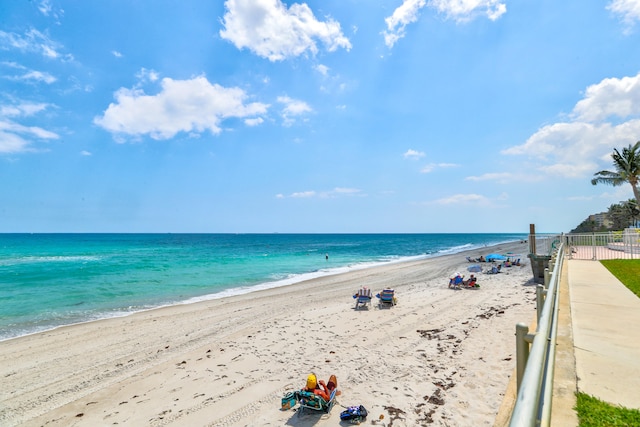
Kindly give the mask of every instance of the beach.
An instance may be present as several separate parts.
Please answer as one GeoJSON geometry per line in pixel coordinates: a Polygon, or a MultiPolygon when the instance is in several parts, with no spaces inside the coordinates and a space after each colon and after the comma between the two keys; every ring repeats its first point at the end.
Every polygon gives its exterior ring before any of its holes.
{"type": "Polygon", "coordinates": [[[0,342],[0,424],[4,426],[100,426],[105,425],[158,426],[309,426],[340,425],[340,413],[345,406],[364,405],[370,413],[366,423],[384,426],[492,426],[515,366],[515,324],[535,319],[535,290],[530,265],[505,268],[498,274],[477,274],[480,288],[453,290],[447,286],[449,276],[457,270],[469,277],[467,257],[494,252],[527,253],[527,244],[516,242],[461,253],[368,268],[319,278],[287,286],[214,300],[155,309],[127,316],[74,325],[0,342]],[[310,371],[326,381],[331,374],[337,375],[340,395],[330,414],[280,410],[284,393],[302,388],[310,371]],[[363,285],[377,292],[385,288],[395,288],[398,304],[390,308],[379,308],[375,300],[369,309],[354,310],[353,294],[363,285]]]}

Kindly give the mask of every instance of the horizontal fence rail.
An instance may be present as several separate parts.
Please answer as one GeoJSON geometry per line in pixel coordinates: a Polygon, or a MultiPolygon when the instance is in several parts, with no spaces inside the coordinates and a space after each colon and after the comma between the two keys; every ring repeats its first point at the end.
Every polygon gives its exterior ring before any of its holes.
{"type": "Polygon", "coordinates": [[[568,259],[593,260],[618,259],[640,259],[640,229],[630,228],[622,231],[594,233],[575,233],[555,235],[530,235],[530,253],[540,255],[550,255],[560,244],[564,244],[564,249],[568,259]]]}
{"type": "Polygon", "coordinates": [[[552,251],[549,266],[549,270],[545,271],[545,285],[538,285],[538,293],[537,304],[538,316],[537,329],[534,334],[528,334],[528,327],[524,324],[516,324],[516,331],[518,394],[510,421],[509,427],[544,426],[550,425],[552,392],[555,363],[555,353],[558,319],[560,277],[565,255],[564,245],[560,239],[552,251]]]}
{"type": "MultiPolygon", "coordinates": [[[[568,259],[593,260],[618,259],[640,259],[640,228],[629,228],[618,232],[555,234],[544,235],[534,234],[529,235],[529,254],[532,264],[548,260],[548,267],[544,271],[544,285],[537,286],[537,330],[530,335],[527,325],[522,323],[516,324],[517,376],[518,394],[510,419],[509,427],[518,427],[549,426],[551,417],[552,397],[558,318],[560,277],[564,261],[568,259]]],[[[534,268],[534,278],[537,273],[534,268]]]]}

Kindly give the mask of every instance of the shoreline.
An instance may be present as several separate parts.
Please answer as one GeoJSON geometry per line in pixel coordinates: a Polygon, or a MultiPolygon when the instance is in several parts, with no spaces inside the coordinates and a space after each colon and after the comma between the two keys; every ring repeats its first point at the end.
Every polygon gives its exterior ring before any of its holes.
{"type": "Polygon", "coordinates": [[[476,246],[469,244],[472,248],[460,249],[465,246],[443,250],[433,253],[427,253],[418,255],[404,256],[384,261],[370,261],[333,267],[302,273],[293,273],[289,277],[277,280],[260,282],[253,285],[234,287],[211,293],[195,296],[187,297],[181,300],[171,301],[164,304],[128,310],[124,306],[115,311],[103,312],[96,312],[94,317],[68,323],[54,324],[17,335],[4,338],[0,336],[0,343],[40,333],[44,333],[68,326],[80,325],[92,322],[115,318],[127,317],[135,314],[172,306],[192,304],[247,294],[280,287],[285,287],[329,276],[343,274],[358,270],[381,267],[393,264],[411,262],[457,254],[484,250],[491,247],[507,244],[514,244],[516,240],[503,242],[488,246],[476,246]]]}
{"type": "MultiPolygon", "coordinates": [[[[384,414],[383,426],[394,417],[393,425],[420,425],[429,419],[438,425],[492,425],[515,363],[514,326],[519,321],[529,321],[535,314],[535,286],[526,286],[531,280],[530,266],[514,267],[499,275],[478,275],[481,289],[452,291],[446,287],[449,275],[467,267],[466,255],[474,256],[479,249],[472,250],[413,261],[393,263],[321,277],[294,284],[214,300],[157,308],[124,316],[68,326],[0,342],[0,372],[6,385],[1,397],[0,422],[4,425],[225,425],[336,425],[341,408],[337,405],[329,415],[298,415],[292,411],[280,411],[280,399],[285,391],[299,390],[310,370],[325,379],[331,374],[338,375],[341,405],[364,404],[374,420],[384,414]],[[376,292],[385,287],[395,287],[400,304],[390,309],[353,310],[352,293],[365,283],[376,292]]],[[[527,246],[516,242],[481,248],[498,252],[521,251],[527,246]]]]}

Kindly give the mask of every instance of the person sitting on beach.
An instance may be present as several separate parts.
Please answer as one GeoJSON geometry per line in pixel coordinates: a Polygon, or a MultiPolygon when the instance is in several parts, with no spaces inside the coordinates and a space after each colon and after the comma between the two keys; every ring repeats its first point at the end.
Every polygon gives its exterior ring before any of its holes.
{"type": "Polygon", "coordinates": [[[331,376],[329,381],[326,385],[323,380],[318,381],[316,375],[312,372],[307,378],[306,386],[303,389],[303,391],[307,391],[313,393],[318,396],[322,397],[325,401],[329,401],[332,390],[337,387],[337,380],[334,374],[331,376]]]}
{"type": "Polygon", "coordinates": [[[359,289],[357,293],[353,295],[353,299],[354,298],[362,297],[371,299],[372,297],[371,289],[365,286],[364,286],[360,289],[359,289]]]}
{"type": "Polygon", "coordinates": [[[471,274],[469,279],[465,280],[463,280],[462,284],[468,287],[476,287],[477,278],[473,275],[475,274],[471,274]]]}
{"type": "Polygon", "coordinates": [[[479,258],[478,257],[478,262],[486,262],[486,260],[481,254],[479,258]]]}
{"type": "Polygon", "coordinates": [[[464,282],[464,276],[460,275],[460,273],[456,273],[453,277],[450,278],[449,287],[450,288],[458,289],[460,288],[460,284],[464,282]]]}

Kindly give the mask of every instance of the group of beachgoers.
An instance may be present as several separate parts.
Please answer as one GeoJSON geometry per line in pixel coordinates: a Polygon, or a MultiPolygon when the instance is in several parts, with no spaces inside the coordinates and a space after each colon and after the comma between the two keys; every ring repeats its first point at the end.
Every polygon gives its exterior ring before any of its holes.
{"type": "Polygon", "coordinates": [[[449,284],[449,288],[456,289],[461,289],[462,287],[469,288],[478,288],[479,286],[476,276],[471,273],[469,278],[465,280],[463,275],[457,271],[450,279],[449,284]]]}

